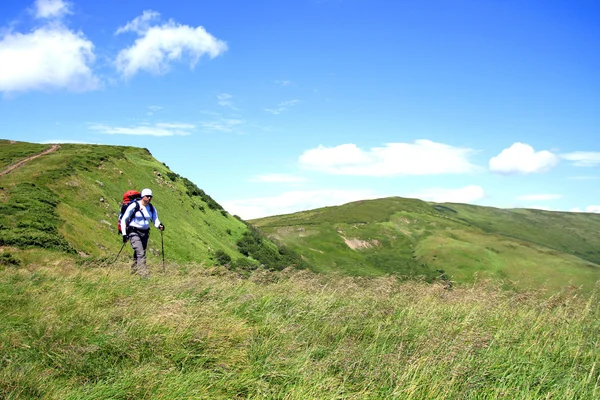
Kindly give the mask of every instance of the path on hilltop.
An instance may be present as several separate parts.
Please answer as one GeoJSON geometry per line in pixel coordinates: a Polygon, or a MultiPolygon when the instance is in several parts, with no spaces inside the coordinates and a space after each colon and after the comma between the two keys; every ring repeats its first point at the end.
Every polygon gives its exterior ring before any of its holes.
{"type": "Polygon", "coordinates": [[[6,175],[7,174],[11,172],[15,169],[20,167],[26,163],[34,159],[50,153],[55,151],[61,146],[55,143],[52,147],[40,153],[26,158],[20,161],[8,166],[7,168],[2,171],[0,171],[0,176],[6,175]]]}

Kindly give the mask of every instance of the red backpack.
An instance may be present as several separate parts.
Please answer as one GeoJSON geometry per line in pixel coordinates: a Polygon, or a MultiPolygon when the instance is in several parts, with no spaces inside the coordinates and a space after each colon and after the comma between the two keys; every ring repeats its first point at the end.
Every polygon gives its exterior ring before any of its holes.
{"type": "Polygon", "coordinates": [[[121,226],[121,220],[124,213],[127,208],[131,202],[137,200],[141,198],[140,193],[140,192],[133,190],[129,190],[124,193],[123,197],[123,201],[121,205],[120,213],[118,217],[118,232],[121,236],[122,235],[121,226]]]}

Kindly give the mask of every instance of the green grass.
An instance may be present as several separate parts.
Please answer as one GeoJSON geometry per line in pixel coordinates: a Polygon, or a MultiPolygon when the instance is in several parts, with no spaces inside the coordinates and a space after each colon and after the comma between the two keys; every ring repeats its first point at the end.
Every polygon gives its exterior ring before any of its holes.
{"type": "Polygon", "coordinates": [[[151,264],[154,274],[148,282],[129,275],[126,263],[77,265],[55,253],[30,250],[16,253],[23,263],[0,265],[0,397],[7,399],[222,399],[251,398],[296,399],[492,399],[591,399],[600,396],[598,339],[600,335],[600,287],[586,295],[573,287],[547,299],[536,292],[514,294],[484,281],[447,290],[443,285],[399,281],[394,278],[366,278],[317,275],[307,271],[253,272],[247,279],[220,267],[169,264],[164,276],[156,263],[151,264]]]}
{"type": "Polygon", "coordinates": [[[69,252],[74,251],[67,241],[58,233],[60,222],[56,209],[58,202],[56,195],[49,189],[28,183],[19,183],[11,188],[7,194],[7,201],[0,204],[0,245],[27,247],[35,247],[52,248],[69,252]]]}

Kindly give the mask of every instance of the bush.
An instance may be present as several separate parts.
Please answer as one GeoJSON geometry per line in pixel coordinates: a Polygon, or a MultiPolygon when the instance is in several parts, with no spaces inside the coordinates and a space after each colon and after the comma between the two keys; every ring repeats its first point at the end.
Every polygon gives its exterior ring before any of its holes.
{"type": "Polygon", "coordinates": [[[256,269],[259,267],[256,263],[245,257],[242,257],[238,258],[232,262],[230,268],[233,270],[251,271],[256,269]]]}
{"type": "Polygon", "coordinates": [[[223,210],[223,208],[213,199],[208,195],[201,189],[196,186],[193,182],[186,178],[182,178],[184,185],[186,188],[186,192],[190,198],[195,196],[199,197],[207,204],[210,209],[217,210],[223,210]]]}
{"type": "Polygon", "coordinates": [[[307,265],[300,257],[300,256],[284,246],[269,242],[265,239],[263,235],[258,229],[251,225],[247,225],[248,229],[237,242],[238,250],[241,254],[254,259],[268,268],[278,270],[282,270],[287,267],[294,266],[306,269],[307,265]]]}
{"type": "Polygon", "coordinates": [[[218,249],[215,253],[215,257],[218,264],[223,266],[228,264],[231,262],[231,258],[225,251],[218,249]]]}
{"type": "Polygon", "coordinates": [[[171,171],[168,171],[166,174],[169,179],[174,182],[180,177],[179,175],[171,171]]]}
{"type": "Polygon", "coordinates": [[[17,267],[21,266],[21,261],[13,256],[11,253],[2,253],[0,256],[0,265],[7,266],[17,267]]]}

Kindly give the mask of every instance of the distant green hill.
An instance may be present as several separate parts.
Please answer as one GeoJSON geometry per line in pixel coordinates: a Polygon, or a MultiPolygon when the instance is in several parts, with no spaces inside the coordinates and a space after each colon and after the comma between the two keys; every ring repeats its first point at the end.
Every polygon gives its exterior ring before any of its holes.
{"type": "Polygon", "coordinates": [[[578,285],[590,290],[600,278],[600,214],[555,212],[525,209],[501,209],[461,204],[440,204],[395,197],[349,203],[344,205],[258,219],[250,221],[264,232],[298,252],[318,271],[371,276],[390,274],[409,277],[420,276],[428,280],[438,277],[458,282],[472,282],[478,278],[503,279],[507,286],[521,289],[546,288],[552,291],[568,285],[578,285]]]}
{"type": "MultiPolygon", "coordinates": [[[[115,257],[123,243],[117,233],[117,218],[123,193],[129,189],[151,188],[154,193],[153,203],[166,227],[164,234],[165,254],[169,262],[189,262],[210,264],[227,264],[245,269],[252,269],[261,264],[278,269],[299,262],[298,257],[262,237],[259,232],[238,218],[230,215],[207,194],[190,181],[173,172],[164,164],[154,159],[147,149],[128,147],[74,144],[62,144],[55,149],[49,145],[0,140],[0,234],[0,246],[10,249],[43,249],[88,257],[115,257]],[[27,158],[38,156],[26,162],[27,158]]],[[[156,262],[161,253],[161,236],[159,231],[152,229],[148,256],[156,262]]],[[[128,245],[122,257],[127,258],[131,252],[128,245]]]]}

